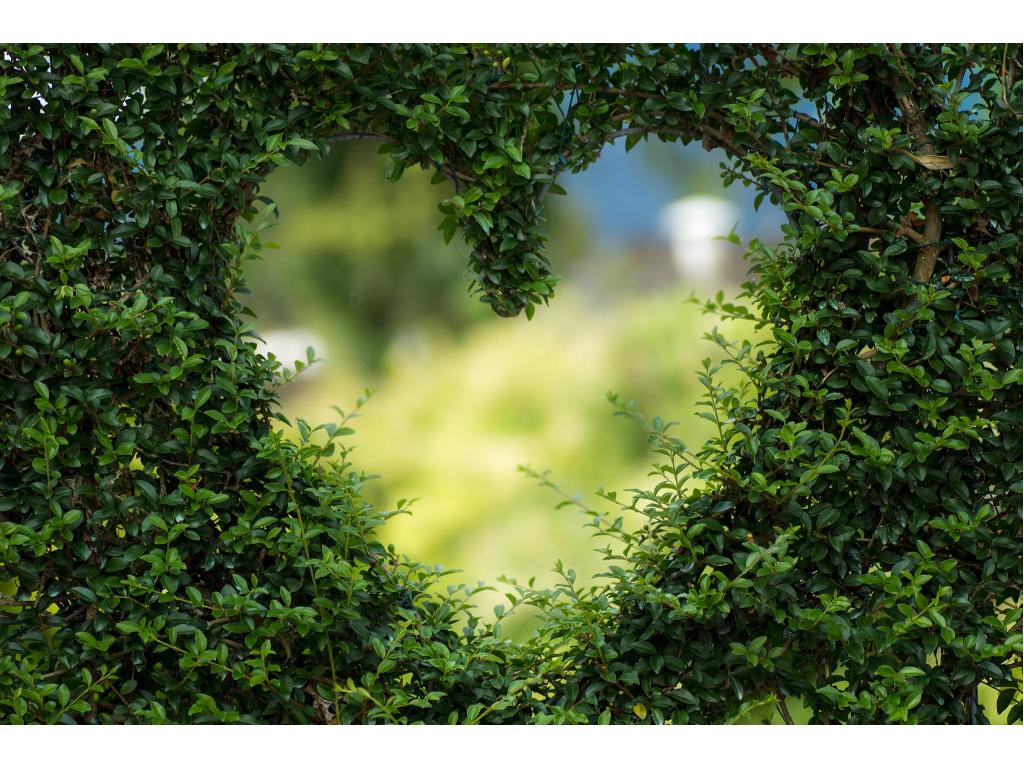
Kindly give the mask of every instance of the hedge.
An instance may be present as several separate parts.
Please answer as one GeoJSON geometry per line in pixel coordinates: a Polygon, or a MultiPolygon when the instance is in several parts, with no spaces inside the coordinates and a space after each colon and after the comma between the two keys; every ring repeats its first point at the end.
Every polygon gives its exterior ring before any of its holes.
{"type": "Polygon", "coordinates": [[[1008,721],[1021,722],[1021,45],[430,45],[153,45],[3,46],[0,82],[0,719],[9,722],[157,723],[162,722],[718,723],[806,713],[812,723],[986,722],[977,691],[987,685],[1008,721]],[[717,427],[714,439],[691,450],[659,419],[647,420],[627,404],[658,456],[652,486],[586,511],[597,535],[613,538],[604,580],[583,589],[569,570],[555,589],[512,588],[509,610],[540,610],[545,623],[527,643],[504,640],[500,621],[473,616],[467,591],[438,589],[439,570],[404,559],[374,537],[392,511],[372,508],[360,495],[366,476],[348,461],[346,418],[316,428],[298,420],[299,442],[286,439],[276,422],[279,385],[295,373],[256,353],[253,322],[240,300],[245,262],[260,251],[260,183],[277,165],[306,162],[343,140],[379,140],[395,176],[419,164],[452,190],[439,211],[443,236],[465,240],[476,293],[501,316],[530,316],[553,296],[556,278],[544,253],[544,199],[562,174],[582,170],[621,137],[700,143],[725,151],[724,182],[754,185],[788,215],[779,246],[749,243],[751,277],[739,299],[709,301],[708,310],[770,328],[770,343],[755,345],[713,334],[725,360],[698,373],[708,394],[699,407],[717,427]],[[743,384],[727,388],[718,375],[722,364],[737,368],[743,384]],[[642,514],[644,527],[628,531],[619,508],[642,514]]]}

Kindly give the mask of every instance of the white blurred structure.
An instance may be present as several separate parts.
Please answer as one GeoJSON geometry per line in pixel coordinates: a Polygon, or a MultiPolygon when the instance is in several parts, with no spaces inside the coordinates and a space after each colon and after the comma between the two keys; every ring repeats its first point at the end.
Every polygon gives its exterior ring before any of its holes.
{"type": "Polygon", "coordinates": [[[728,256],[736,249],[728,241],[713,239],[727,236],[740,217],[733,203],[718,197],[694,195],[685,197],[664,207],[661,213],[662,226],[668,235],[674,264],[680,276],[688,284],[705,285],[717,282],[729,271],[728,256]]]}
{"type": "MultiPolygon", "coordinates": [[[[277,329],[262,333],[264,343],[257,342],[257,351],[264,356],[274,355],[286,368],[294,371],[296,359],[304,364],[308,363],[307,349],[312,346],[319,360],[327,347],[322,339],[309,328],[299,328],[277,329]]],[[[300,378],[312,379],[322,374],[322,365],[318,364],[303,370],[300,378]]]]}

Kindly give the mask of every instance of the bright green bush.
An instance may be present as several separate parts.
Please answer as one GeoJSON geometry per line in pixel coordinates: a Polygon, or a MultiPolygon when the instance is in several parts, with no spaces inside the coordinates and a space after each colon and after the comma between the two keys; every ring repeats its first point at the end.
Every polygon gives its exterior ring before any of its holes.
{"type": "Polygon", "coordinates": [[[1020,46],[513,46],[263,47],[6,46],[0,64],[0,572],[0,714],[10,722],[374,722],[725,722],[800,698],[818,722],[973,722],[979,685],[991,686],[1011,721],[1021,720],[1021,260],[1020,46]],[[299,162],[342,137],[383,140],[398,175],[408,165],[432,167],[456,192],[441,205],[445,235],[463,234],[481,298],[501,315],[532,314],[556,284],[544,255],[541,200],[559,174],[585,167],[613,137],[651,135],[723,148],[732,160],[727,178],[757,185],[788,212],[784,243],[775,249],[752,243],[748,305],[713,302],[712,311],[755,319],[774,334],[770,345],[720,342],[746,383],[726,389],[710,365],[700,376],[716,437],[692,452],[659,420],[640,420],[659,454],[658,483],[625,503],[650,521],[639,533],[624,533],[610,514],[592,513],[597,534],[619,538],[625,554],[609,561],[607,585],[579,590],[570,571],[556,590],[517,589],[513,601],[544,611],[547,623],[529,642],[517,646],[474,617],[457,633],[464,595],[434,596],[435,571],[402,561],[372,535],[387,515],[361,500],[362,477],[346,459],[344,423],[301,431],[298,445],[269,429],[283,370],[257,355],[238,299],[243,262],[259,243],[249,226],[258,184],[277,163],[299,162]]]}

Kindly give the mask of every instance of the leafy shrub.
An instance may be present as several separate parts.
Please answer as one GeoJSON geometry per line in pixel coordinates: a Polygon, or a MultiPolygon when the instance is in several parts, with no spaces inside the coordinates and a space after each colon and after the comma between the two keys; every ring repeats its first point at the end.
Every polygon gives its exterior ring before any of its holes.
{"type": "Polygon", "coordinates": [[[0,716],[11,722],[611,722],[726,722],[801,700],[815,722],[970,722],[986,719],[976,704],[979,685],[992,687],[1009,720],[1020,721],[1021,573],[1020,46],[498,46],[32,46],[6,46],[0,61],[0,441],[0,716]],[[529,642],[515,645],[466,610],[465,593],[434,594],[437,571],[402,560],[373,537],[390,512],[373,509],[359,495],[364,478],[347,460],[345,423],[300,429],[297,445],[271,430],[277,388],[288,372],[257,354],[238,298],[243,263],[260,242],[249,226],[258,184],[276,164],[302,161],[337,139],[383,140],[396,174],[419,163],[455,188],[441,206],[445,236],[463,233],[480,298],[501,315],[532,314],[557,282],[543,254],[541,202],[560,172],[580,170],[615,137],[652,135],[726,150],[725,181],[755,184],[788,212],[784,243],[774,249],[753,242],[747,304],[712,301],[711,311],[756,320],[774,334],[770,346],[717,340],[746,383],[727,389],[710,362],[700,376],[715,437],[696,451],[628,406],[659,455],[657,484],[623,503],[650,521],[633,535],[606,512],[588,510],[597,533],[619,539],[604,586],[580,590],[568,570],[553,591],[514,587],[511,602],[543,611],[547,623],[529,642]]]}

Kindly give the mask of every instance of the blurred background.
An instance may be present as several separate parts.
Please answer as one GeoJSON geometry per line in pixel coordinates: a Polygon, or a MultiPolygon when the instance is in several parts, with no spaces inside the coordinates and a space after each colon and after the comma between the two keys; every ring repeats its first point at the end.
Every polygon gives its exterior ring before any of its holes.
{"type": "MultiPolygon", "coordinates": [[[[320,361],[283,390],[283,413],[315,423],[338,420],[332,405],[348,411],[368,387],[375,391],[354,426],[355,468],[380,476],[367,486],[370,501],[391,510],[403,499],[415,499],[411,514],[392,517],[381,536],[409,558],[461,571],[448,582],[497,586],[477,599],[485,615],[504,598],[499,576],[553,584],[552,564],[559,559],[585,582],[602,569],[603,540],[591,539],[586,516],[570,507],[556,509],[559,496],[516,469],[523,464],[544,472],[568,494],[582,493],[584,503],[601,506],[593,491],[645,487],[652,457],[636,424],[615,416],[607,392],[638,402],[643,413],[681,422],[675,433],[692,446],[702,444],[712,425],[692,415],[701,391],[694,372],[717,349],[701,337],[716,324],[731,338],[750,337],[750,328],[729,328],[685,301],[689,296],[736,295],[747,270],[740,247],[720,238],[734,230],[742,238],[775,242],[784,216],[767,201],[754,211],[755,190],[736,184],[723,188],[719,165],[725,156],[689,146],[641,142],[627,154],[621,141],[583,173],[559,179],[569,195],[548,198],[549,259],[562,279],[554,301],[531,320],[497,318],[468,291],[467,250],[457,237],[446,247],[439,231],[437,204],[452,191],[412,168],[397,182],[385,181],[386,160],[372,144],[339,144],[322,160],[276,170],[260,191],[276,203],[281,218],[262,239],[272,245],[247,268],[251,304],[266,347],[289,367],[313,345],[320,361]]],[[[530,618],[514,616],[502,623],[513,636],[529,632],[530,618]]]]}

